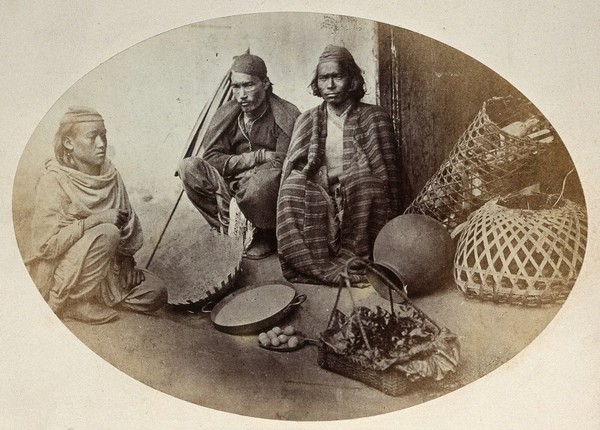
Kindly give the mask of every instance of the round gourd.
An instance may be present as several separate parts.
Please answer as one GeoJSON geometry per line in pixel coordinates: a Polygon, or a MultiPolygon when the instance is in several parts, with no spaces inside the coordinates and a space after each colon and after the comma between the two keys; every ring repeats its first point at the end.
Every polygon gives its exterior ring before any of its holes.
{"type": "MultiPolygon", "coordinates": [[[[379,233],[374,244],[373,257],[374,262],[387,273],[392,274],[391,278],[397,283],[406,285],[406,290],[409,295],[420,295],[431,291],[441,286],[450,278],[455,248],[454,243],[450,235],[443,225],[429,216],[418,214],[406,214],[397,217],[388,222],[379,233]]],[[[369,276],[371,282],[380,295],[389,299],[388,288],[380,281],[369,276]]]]}

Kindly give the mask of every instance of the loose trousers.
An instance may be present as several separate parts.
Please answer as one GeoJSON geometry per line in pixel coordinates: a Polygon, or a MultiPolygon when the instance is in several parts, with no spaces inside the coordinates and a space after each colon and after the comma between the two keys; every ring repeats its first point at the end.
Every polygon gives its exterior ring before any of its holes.
{"type": "Polygon", "coordinates": [[[99,300],[108,306],[113,307],[117,305],[139,312],[153,312],[167,303],[167,291],[160,279],[144,269],[145,281],[127,292],[119,275],[120,267],[115,258],[120,238],[120,231],[115,225],[105,223],[94,227],[86,231],[81,239],[76,242],[62,257],[53,274],[53,284],[49,292],[48,303],[54,312],[59,312],[67,306],[69,301],[82,300],[99,300]]]}
{"type": "Polygon", "coordinates": [[[227,233],[229,225],[229,210],[231,199],[235,198],[238,206],[247,219],[255,226],[262,229],[270,229],[275,228],[277,199],[282,168],[266,163],[244,172],[228,181],[212,166],[204,160],[198,157],[190,157],[182,160],[179,167],[179,175],[183,183],[183,187],[190,200],[211,226],[227,233]]]}

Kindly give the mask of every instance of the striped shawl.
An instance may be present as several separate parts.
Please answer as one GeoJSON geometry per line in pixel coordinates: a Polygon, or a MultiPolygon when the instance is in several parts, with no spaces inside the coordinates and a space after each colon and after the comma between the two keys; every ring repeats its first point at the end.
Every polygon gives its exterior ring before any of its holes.
{"type": "MultiPolygon", "coordinates": [[[[388,221],[397,215],[399,210],[398,149],[389,115],[380,107],[362,103],[355,104],[348,113],[343,132],[343,173],[340,177],[344,214],[340,231],[339,246],[335,251],[329,246],[331,209],[325,168],[326,110],[325,103],[300,115],[296,122],[287,157],[283,167],[282,179],[278,201],[277,224],[278,252],[284,276],[290,281],[312,283],[336,284],[346,261],[353,256],[369,257],[377,234],[388,221]]],[[[358,274],[354,282],[365,280],[358,274]]]]}

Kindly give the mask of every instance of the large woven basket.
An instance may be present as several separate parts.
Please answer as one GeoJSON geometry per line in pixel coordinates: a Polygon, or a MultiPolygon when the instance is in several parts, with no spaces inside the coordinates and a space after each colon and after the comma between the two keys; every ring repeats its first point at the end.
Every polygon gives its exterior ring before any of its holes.
{"type": "Polygon", "coordinates": [[[564,301],[571,290],[583,263],[587,237],[587,218],[583,207],[568,200],[557,201],[556,196],[534,194],[527,196],[517,196],[492,200],[471,215],[459,237],[454,264],[454,275],[458,288],[467,296],[479,299],[518,304],[535,305],[564,301]]]}
{"type": "Polygon", "coordinates": [[[478,114],[461,137],[435,175],[431,177],[424,187],[404,213],[420,213],[430,216],[439,221],[450,231],[464,222],[469,214],[493,198],[510,193],[515,189],[515,174],[533,166],[536,159],[549,148],[554,139],[551,126],[538,110],[530,102],[509,97],[491,99],[485,102],[478,114]],[[537,124],[522,137],[516,136],[510,126],[516,121],[532,121],[537,124]]]}

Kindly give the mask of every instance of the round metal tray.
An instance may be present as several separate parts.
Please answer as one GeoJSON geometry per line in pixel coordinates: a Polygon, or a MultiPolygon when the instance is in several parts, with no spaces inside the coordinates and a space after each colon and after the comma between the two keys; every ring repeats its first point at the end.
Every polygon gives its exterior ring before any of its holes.
{"type": "Polygon", "coordinates": [[[239,289],[216,304],[209,303],[202,308],[203,312],[210,312],[213,324],[219,330],[231,334],[248,334],[255,333],[272,326],[278,321],[285,317],[298,306],[306,300],[306,295],[298,295],[292,286],[279,280],[258,286],[250,286],[239,289]]]}

